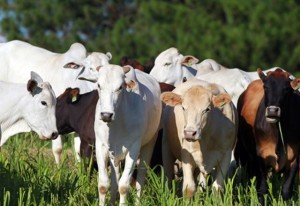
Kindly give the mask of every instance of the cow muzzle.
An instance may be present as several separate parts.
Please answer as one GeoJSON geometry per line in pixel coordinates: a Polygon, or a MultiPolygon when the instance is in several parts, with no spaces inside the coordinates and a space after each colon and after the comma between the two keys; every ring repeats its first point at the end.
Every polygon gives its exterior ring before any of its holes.
{"type": "Polygon", "coordinates": [[[111,122],[112,120],[113,113],[105,112],[101,112],[100,115],[101,115],[101,119],[105,122],[111,122]]]}
{"type": "Polygon", "coordinates": [[[267,107],[265,112],[266,120],[269,123],[274,123],[278,122],[279,119],[281,115],[281,111],[280,107],[274,106],[271,106],[267,107]]]}
{"type": "Polygon", "coordinates": [[[189,142],[193,142],[199,139],[197,133],[197,131],[193,129],[185,129],[184,132],[184,139],[188,141],[189,142]]]}
{"type": "Polygon", "coordinates": [[[53,132],[50,137],[46,137],[42,135],[43,136],[38,137],[42,140],[53,140],[57,138],[58,136],[58,132],[53,132]]]}

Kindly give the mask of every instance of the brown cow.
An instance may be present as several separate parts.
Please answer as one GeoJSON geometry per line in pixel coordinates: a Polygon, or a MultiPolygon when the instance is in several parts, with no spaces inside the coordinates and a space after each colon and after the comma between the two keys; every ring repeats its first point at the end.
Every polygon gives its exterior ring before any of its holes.
{"type": "Polygon", "coordinates": [[[245,167],[249,178],[256,176],[257,180],[257,186],[259,199],[262,204],[264,201],[263,195],[267,193],[267,174],[270,168],[277,172],[284,172],[285,178],[282,190],[282,195],[284,199],[290,198],[292,194],[292,189],[293,181],[298,170],[300,138],[299,122],[300,108],[300,98],[296,89],[300,86],[300,79],[291,80],[291,76],[288,72],[278,69],[268,72],[266,76],[259,68],[257,71],[261,80],[256,80],[249,84],[248,88],[243,92],[239,98],[237,107],[239,115],[239,122],[238,139],[235,151],[235,157],[242,167],[245,167]]]}

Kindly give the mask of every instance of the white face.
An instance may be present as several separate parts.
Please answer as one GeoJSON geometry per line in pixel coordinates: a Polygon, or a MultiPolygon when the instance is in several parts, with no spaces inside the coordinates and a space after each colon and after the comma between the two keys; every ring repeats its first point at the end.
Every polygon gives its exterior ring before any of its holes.
{"type": "Polygon", "coordinates": [[[98,72],[99,68],[103,66],[108,64],[111,59],[111,54],[109,53],[106,54],[98,52],[93,52],[87,56],[82,65],[77,65],[80,67],[78,68],[73,70],[71,69],[67,69],[65,73],[66,75],[66,83],[65,88],[69,87],[74,88],[78,87],[79,89],[80,87],[80,94],[85,93],[93,90],[96,89],[96,84],[86,81],[82,81],[78,79],[78,76],[84,74],[91,74],[96,75],[98,72]]]}
{"type": "Polygon", "coordinates": [[[99,96],[99,99],[97,107],[99,107],[98,114],[100,119],[101,119],[106,122],[110,122],[110,121],[114,120],[115,116],[116,109],[118,106],[119,100],[121,96],[123,90],[125,86],[125,77],[124,72],[122,67],[115,65],[105,65],[99,70],[97,84],[99,96]]]}
{"type": "Polygon", "coordinates": [[[203,90],[196,88],[197,89],[193,88],[189,90],[188,90],[186,94],[183,96],[182,100],[182,104],[180,105],[180,109],[183,114],[184,118],[184,122],[185,122],[183,130],[183,138],[187,140],[187,141],[191,141],[200,140],[201,138],[201,134],[203,129],[206,125],[208,116],[212,106],[211,105],[211,94],[206,92],[203,90]]]}
{"type": "Polygon", "coordinates": [[[183,57],[178,51],[176,48],[171,48],[167,50],[158,55],[155,61],[155,64],[150,73],[158,82],[161,82],[173,85],[174,86],[178,84],[178,82],[182,82],[183,74],[181,66],[181,61],[183,57]]]}
{"type": "Polygon", "coordinates": [[[45,82],[41,84],[41,88],[42,88],[40,92],[33,95],[30,102],[25,106],[23,110],[24,114],[24,118],[30,128],[34,131],[39,135],[41,139],[52,139],[57,137],[56,119],[55,114],[56,98],[54,93],[49,83],[45,82]]]}

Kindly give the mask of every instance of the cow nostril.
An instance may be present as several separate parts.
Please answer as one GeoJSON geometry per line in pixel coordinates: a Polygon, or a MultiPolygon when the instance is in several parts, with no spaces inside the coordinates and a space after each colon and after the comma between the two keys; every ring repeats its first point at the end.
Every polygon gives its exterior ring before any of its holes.
{"type": "Polygon", "coordinates": [[[197,132],[196,131],[192,131],[186,130],[185,129],[184,134],[186,137],[194,137],[195,136],[197,132]]]}
{"type": "Polygon", "coordinates": [[[58,132],[53,132],[51,137],[53,138],[51,139],[56,139],[58,136],[58,132]]]}
{"type": "Polygon", "coordinates": [[[102,120],[106,122],[110,122],[112,118],[113,114],[114,113],[105,112],[101,112],[101,116],[102,120]]]}

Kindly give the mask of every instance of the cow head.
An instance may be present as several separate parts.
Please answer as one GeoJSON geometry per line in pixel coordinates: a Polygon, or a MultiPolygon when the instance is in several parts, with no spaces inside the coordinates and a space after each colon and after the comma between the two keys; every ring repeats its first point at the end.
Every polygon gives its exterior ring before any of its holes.
{"type": "Polygon", "coordinates": [[[126,92],[134,92],[138,91],[138,84],[135,75],[134,69],[130,66],[126,66],[122,67],[117,65],[113,65],[109,64],[110,65],[105,65],[99,70],[97,75],[82,76],[78,78],[82,80],[91,81],[97,83],[99,98],[98,105],[97,103],[98,111],[100,114],[100,119],[106,122],[110,122],[114,120],[116,110],[119,104],[123,94],[126,92]]]}
{"type": "Polygon", "coordinates": [[[63,103],[64,105],[65,102],[69,104],[71,103],[75,103],[79,100],[80,94],[80,89],[78,88],[69,88],[71,87],[67,88],[64,92],[65,93],[63,93],[57,97],[57,106],[61,103],[63,103]]]}
{"type": "Polygon", "coordinates": [[[72,81],[67,82],[68,84],[64,86],[67,87],[71,87],[73,88],[78,87],[82,93],[85,93],[92,90],[96,89],[96,86],[93,84],[81,81],[78,81],[78,77],[82,75],[88,74],[92,74],[96,75],[101,67],[104,65],[109,64],[109,62],[112,58],[111,52],[107,52],[106,54],[98,52],[92,52],[87,55],[85,59],[84,59],[80,62],[71,61],[64,65],[64,68],[73,70],[75,74],[71,75],[70,73],[67,74],[68,78],[72,78],[72,81]]]}
{"type": "Polygon", "coordinates": [[[196,74],[196,70],[190,67],[193,65],[197,63],[198,59],[192,56],[184,56],[179,53],[177,49],[172,47],[166,50],[159,54],[155,60],[155,64],[150,73],[158,82],[161,82],[173,85],[173,86],[177,86],[179,84],[183,82],[184,77],[188,79],[192,77],[196,74]]]}
{"type": "Polygon", "coordinates": [[[259,76],[263,83],[264,87],[264,102],[266,109],[265,114],[267,122],[271,123],[275,123],[278,122],[281,115],[281,106],[286,95],[293,92],[293,91],[298,89],[300,85],[300,79],[296,78],[290,79],[291,75],[287,72],[286,72],[279,68],[273,71],[269,71],[266,76],[258,67],[257,71],[259,76]]]}
{"type": "Polygon", "coordinates": [[[29,101],[24,107],[22,112],[25,120],[31,129],[37,133],[41,139],[55,139],[58,135],[56,124],[55,110],[56,102],[56,98],[51,86],[48,82],[43,82],[42,78],[35,72],[31,72],[31,78],[27,84],[27,89],[31,96],[29,101]]]}
{"type": "Polygon", "coordinates": [[[161,94],[161,100],[168,105],[175,107],[175,116],[177,112],[181,113],[184,119],[184,128],[182,128],[182,135],[184,140],[191,141],[201,140],[202,134],[206,127],[210,117],[211,111],[217,108],[220,109],[226,104],[232,100],[229,95],[225,93],[221,93],[217,95],[213,95],[212,91],[204,87],[200,86],[194,86],[189,89],[182,95],[179,95],[173,92],[165,92],[161,94]]]}

